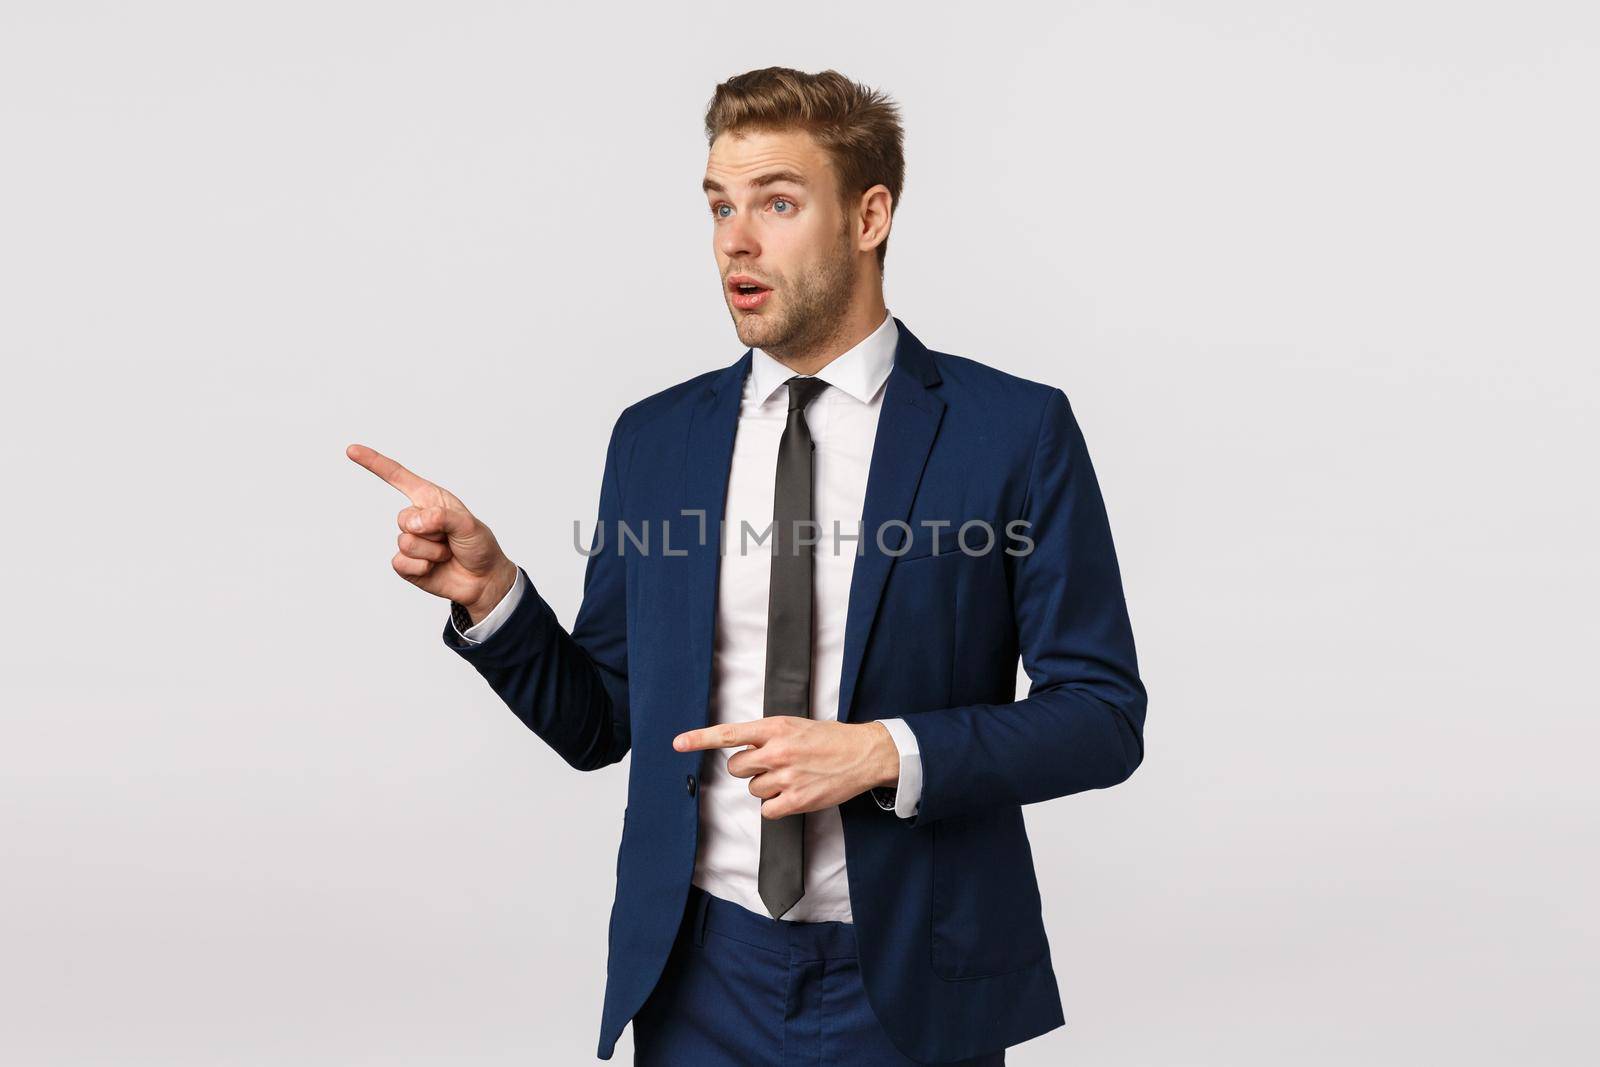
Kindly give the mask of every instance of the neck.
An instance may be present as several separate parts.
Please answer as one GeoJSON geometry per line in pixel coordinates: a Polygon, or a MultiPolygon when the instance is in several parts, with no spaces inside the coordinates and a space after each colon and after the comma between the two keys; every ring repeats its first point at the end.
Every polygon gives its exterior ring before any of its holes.
{"type": "Polygon", "coordinates": [[[834,360],[859,344],[882,324],[887,314],[887,309],[881,290],[866,294],[862,299],[854,300],[844,316],[839,319],[823,338],[792,349],[786,348],[781,351],[768,348],[767,352],[797,374],[814,375],[834,360]]]}

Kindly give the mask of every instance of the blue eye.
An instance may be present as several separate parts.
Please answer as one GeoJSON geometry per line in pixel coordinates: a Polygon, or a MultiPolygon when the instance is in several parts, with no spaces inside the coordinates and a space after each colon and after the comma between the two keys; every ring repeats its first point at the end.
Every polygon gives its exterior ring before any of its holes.
{"type": "Polygon", "coordinates": [[[722,214],[722,209],[730,206],[726,204],[718,204],[712,208],[714,216],[719,218],[726,217],[726,215],[722,214]]]}
{"type": "MultiPolygon", "coordinates": [[[[776,205],[781,204],[788,204],[792,207],[792,203],[782,198],[774,199],[775,211],[776,209],[776,205]]],[[[787,212],[778,212],[781,213],[789,213],[787,212]]]]}

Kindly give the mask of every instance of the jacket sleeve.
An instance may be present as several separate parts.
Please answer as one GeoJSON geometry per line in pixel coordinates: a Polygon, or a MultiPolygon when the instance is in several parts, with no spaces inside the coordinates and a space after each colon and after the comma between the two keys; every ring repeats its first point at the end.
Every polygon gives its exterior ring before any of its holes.
{"type": "Polygon", "coordinates": [[[1007,703],[969,705],[903,714],[922,756],[922,789],[917,814],[906,822],[912,826],[990,806],[1028,804],[1125,781],[1142,761],[1146,692],[1137,670],[1135,648],[1107,515],[1086,445],[1064,392],[1052,388],[1043,408],[1022,511],[1033,549],[1014,558],[1013,610],[1023,665],[1032,683],[1027,698],[1007,703]]]}
{"type": "Polygon", "coordinates": [[[617,551],[615,531],[622,512],[619,465],[626,450],[620,417],[607,447],[598,510],[598,521],[587,559],[581,604],[571,632],[566,631],[520,566],[525,592],[504,622],[481,642],[466,642],[447,619],[443,633],[444,643],[474,667],[518,718],[574,768],[591,771],[620,761],[631,747],[627,675],[626,559],[617,551]]]}

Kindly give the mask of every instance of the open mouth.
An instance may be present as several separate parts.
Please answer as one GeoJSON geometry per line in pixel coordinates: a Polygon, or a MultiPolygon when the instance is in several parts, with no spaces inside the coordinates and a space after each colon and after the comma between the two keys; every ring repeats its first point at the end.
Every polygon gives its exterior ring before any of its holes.
{"type": "Polygon", "coordinates": [[[734,276],[729,279],[730,300],[735,307],[745,310],[752,310],[760,306],[767,300],[772,290],[768,287],[745,276],[734,276]]]}

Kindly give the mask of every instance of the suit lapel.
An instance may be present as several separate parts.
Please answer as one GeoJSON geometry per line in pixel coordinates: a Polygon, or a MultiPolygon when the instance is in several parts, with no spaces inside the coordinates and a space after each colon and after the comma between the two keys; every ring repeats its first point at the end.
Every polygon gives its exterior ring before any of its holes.
{"type": "MultiPolygon", "coordinates": [[[[851,721],[853,699],[864,653],[886,579],[895,558],[879,549],[876,535],[884,523],[894,520],[906,522],[946,405],[930,388],[941,380],[927,350],[896,317],[899,330],[894,365],[885,388],[863,506],[861,553],[856,559],[851,584],[840,681],[839,722],[851,721]]],[[[898,548],[894,533],[884,533],[890,548],[898,548]]]]}
{"type": "Polygon", "coordinates": [[[684,511],[703,513],[705,537],[699,536],[701,518],[692,514],[675,518],[674,524],[684,522],[690,555],[687,594],[688,623],[687,644],[691,666],[692,719],[682,726],[686,729],[708,725],[716,599],[722,553],[722,522],[744,382],[752,363],[752,353],[748,348],[738,361],[714,375],[697,400],[690,421],[685,456],[684,511]]]}
{"type": "MultiPolygon", "coordinates": [[[[897,317],[898,335],[894,364],[886,384],[863,503],[862,544],[852,575],[840,683],[839,722],[849,721],[855,688],[871,626],[894,558],[878,549],[876,533],[889,520],[907,521],[946,403],[929,390],[941,380],[929,352],[897,317]]],[[[716,603],[722,553],[722,522],[744,382],[753,360],[748,349],[738,361],[714,375],[696,402],[687,434],[683,509],[705,513],[706,535],[702,544],[695,515],[682,516],[689,544],[687,645],[691,664],[691,719],[684,728],[695,728],[709,724],[716,603]]],[[[885,534],[890,547],[897,547],[893,534],[885,534]]]]}

